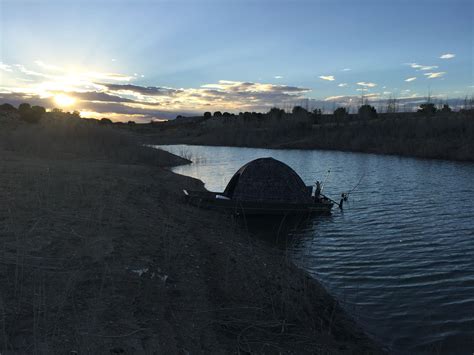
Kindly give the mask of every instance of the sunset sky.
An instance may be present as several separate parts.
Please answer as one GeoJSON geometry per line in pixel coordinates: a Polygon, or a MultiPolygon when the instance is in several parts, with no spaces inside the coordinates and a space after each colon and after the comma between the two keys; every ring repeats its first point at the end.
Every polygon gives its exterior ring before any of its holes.
{"type": "Polygon", "coordinates": [[[441,100],[454,102],[474,93],[473,35],[473,1],[466,0],[280,1],[190,1],[157,1],[149,0],[127,1],[48,1],[0,0],[0,102],[40,104],[48,108],[59,107],[68,110],[79,110],[84,117],[107,117],[117,120],[149,121],[155,118],[173,118],[179,114],[201,113],[205,111],[266,111],[274,105],[285,108],[301,104],[328,109],[357,102],[363,94],[376,104],[390,97],[396,97],[409,106],[428,94],[441,100]]]}

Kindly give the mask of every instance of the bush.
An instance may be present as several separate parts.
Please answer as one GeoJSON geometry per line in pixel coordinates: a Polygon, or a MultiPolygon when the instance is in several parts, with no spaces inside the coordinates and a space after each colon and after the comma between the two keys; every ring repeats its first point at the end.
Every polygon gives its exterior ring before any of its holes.
{"type": "Polygon", "coordinates": [[[23,103],[19,105],[19,107],[20,119],[26,122],[31,123],[38,123],[43,115],[44,114],[46,113],[46,109],[44,107],[40,106],[35,106],[31,107],[29,103],[23,103]]]}
{"type": "Polygon", "coordinates": [[[434,104],[432,103],[423,103],[425,104],[421,104],[420,107],[417,112],[420,113],[428,115],[432,115],[436,113],[437,110],[434,104]]]}
{"type": "Polygon", "coordinates": [[[108,125],[113,123],[110,119],[106,118],[102,118],[99,122],[99,124],[104,125],[108,125]]]}
{"type": "Polygon", "coordinates": [[[442,113],[451,113],[452,111],[452,110],[448,104],[444,104],[441,110],[442,113]]]}
{"type": "Polygon", "coordinates": [[[7,112],[16,112],[17,110],[14,106],[8,103],[3,103],[5,104],[0,105],[0,111],[7,112]]]}
{"type": "Polygon", "coordinates": [[[358,111],[358,114],[361,119],[372,119],[377,118],[377,113],[376,108],[370,105],[366,104],[360,107],[358,111]]]}

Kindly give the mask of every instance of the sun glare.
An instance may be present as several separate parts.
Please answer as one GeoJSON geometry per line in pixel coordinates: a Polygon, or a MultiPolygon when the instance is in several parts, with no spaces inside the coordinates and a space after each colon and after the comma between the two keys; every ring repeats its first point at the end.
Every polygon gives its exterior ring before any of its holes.
{"type": "Polygon", "coordinates": [[[54,97],[56,104],[62,107],[66,107],[71,105],[76,101],[73,97],[63,94],[59,94],[54,97]]]}

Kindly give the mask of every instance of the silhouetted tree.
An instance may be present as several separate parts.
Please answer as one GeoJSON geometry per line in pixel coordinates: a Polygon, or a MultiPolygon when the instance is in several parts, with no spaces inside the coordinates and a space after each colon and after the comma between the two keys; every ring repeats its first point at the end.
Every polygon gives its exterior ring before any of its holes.
{"type": "Polygon", "coordinates": [[[341,124],[339,123],[341,122],[347,118],[348,114],[347,109],[344,107],[338,107],[340,108],[336,108],[333,114],[336,124],[337,125],[341,124]]]}
{"type": "Polygon", "coordinates": [[[63,110],[59,108],[53,108],[51,111],[51,112],[56,113],[63,113],[63,110]]]}
{"type": "Polygon", "coordinates": [[[0,105],[0,111],[7,112],[16,112],[17,110],[14,106],[8,103],[3,103],[5,104],[0,105]]]}
{"type": "Polygon", "coordinates": [[[26,122],[31,123],[38,123],[40,120],[42,116],[46,111],[44,107],[40,106],[35,106],[31,107],[30,104],[26,103],[22,103],[19,107],[20,119],[21,119],[26,122]]]}
{"type": "Polygon", "coordinates": [[[435,114],[437,110],[434,103],[432,103],[428,102],[428,103],[421,104],[420,107],[417,112],[420,113],[427,115],[431,115],[435,114]]]}
{"type": "Polygon", "coordinates": [[[214,112],[214,117],[221,117],[222,115],[223,114],[219,111],[215,111],[217,112],[214,112]]]}
{"type": "Polygon", "coordinates": [[[451,113],[452,111],[452,110],[448,104],[444,104],[441,110],[442,113],[451,113]]]}
{"type": "Polygon", "coordinates": [[[28,103],[23,103],[19,105],[18,110],[20,113],[21,114],[25,114],[31,110],[31,105],[28,103]]]}
{"type": "Polygon", "coordinates": [[[284,110],[276,107],[274,107],[269,110],[268,115],[272,118],[280,119],[284,116],[285,112],[284,110]]]}
{"type": "Polygon", "coordinates": [[[377,118],[377,113],[376,108],[368,104],[363,104],[358,110],[358,112],[359,118],[364,119],[364,120],[377,118]]]}
{"type": "Polygon", "coordinates": [[[212,116],[211,112],[204,112],[204,118],[211,118],[212,116]]]}
{"type": "Polygon", "coordinates": [[[320,123],[320,121],[322,117],[322,110],[320,109],[314,109],[312,112],[313,122],[316,124],[320,123]]]}
{"type": "Polygon", "coordinates": [[[104,125],[112,124],[113,123],[110,119],[106,118],[102,118],[99,122],[99,124],[104,125]]]}
{"type": "Polygon", "coordinates": [[[308,111],[304,108],[300,106],[294,106],[292,110],[292,114],[295,115],[307,115],[308,113],[308,111]]]}
{"type": "Polygon", "coordinates": [[[129,121],[126,123],[130,126],[134,126],[136,124],[135,121],[129,121]]]}
{"type": "Polygon", "coordinates": [[[41,117],[42,115],[46,113],[46,109],[44,107],[40,106],[34,106],[31,108],[33,112],[34,112],[41,117]]]}

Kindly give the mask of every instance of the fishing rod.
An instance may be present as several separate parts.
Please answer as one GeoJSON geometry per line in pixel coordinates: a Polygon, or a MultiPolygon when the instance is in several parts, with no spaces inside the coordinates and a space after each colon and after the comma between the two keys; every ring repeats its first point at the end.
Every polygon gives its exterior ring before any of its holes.
{"type": "Polygon", "coordinates": [[[327,173],[325,177],[325,178],[321,184],[321,193],[323,190],[324,186],[326,183],[329,177],[331,170],[332,169],[328,169],[327,173]]]}

